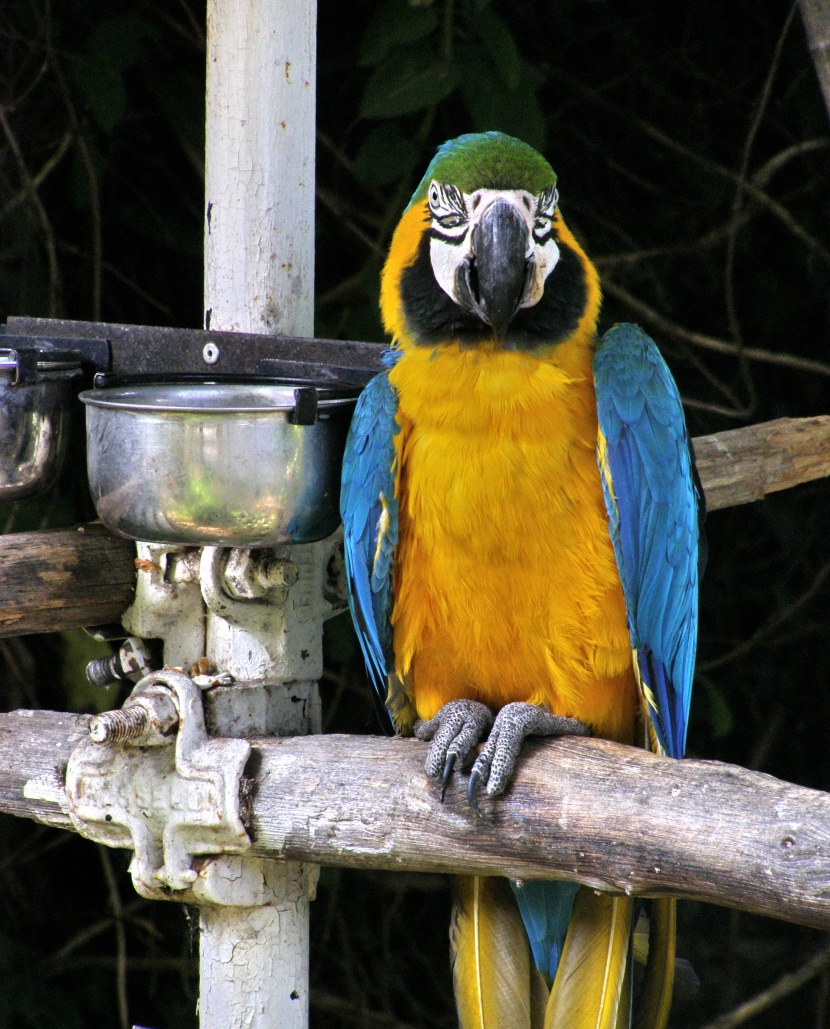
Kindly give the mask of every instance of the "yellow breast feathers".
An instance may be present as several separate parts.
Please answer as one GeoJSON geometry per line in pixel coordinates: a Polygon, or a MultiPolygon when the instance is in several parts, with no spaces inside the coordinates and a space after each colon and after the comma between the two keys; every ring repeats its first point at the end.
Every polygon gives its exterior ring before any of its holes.
{"type": "Polygon", "coordinates": [[[552,711],[588,721],[599,735],[629,741],[633,730],[635,692],[624,602],[610,539],[596,458],[597,426],[589,347],[584,339],[566,343],[541,356],[492,348],[408,347],[389,376],[399,396],[400,519],[393,619],[397,672],[408,679],[419,718],[430,718],[450,698],[475,698],[495,708],[517,699],[546,704],[552,711]]]}

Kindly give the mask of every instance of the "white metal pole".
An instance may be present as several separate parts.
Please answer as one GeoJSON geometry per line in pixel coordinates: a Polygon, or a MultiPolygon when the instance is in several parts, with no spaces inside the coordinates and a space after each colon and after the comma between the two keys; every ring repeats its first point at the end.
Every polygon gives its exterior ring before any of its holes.
{"type": "MultiPolygon", "coordinates": [[[[212,329],[313,335],[314,260],[314,173],[316,53],[316,0],[208,0],[206,157],[205,326],[212,329]]],[[[200,1029],[304,1029],[308,1023],[308,904],[315,880],[314,870],[290,863],[260,867],[270,902],[259,906],[214,906],[201,909],[200,1029]]],[[[312,679],[318,659],[308,660],[309,646],[292,647],[292,634],[315,634],[311,654],[320,650],[322,618],[309,607],[315,626],[305,625],[290,595],[282,610],[274,607],[274,620],[246,628],[243,609],[237,606],[237,617],[225,619],[217,608],[208,614],[207,652],[221,668],[249,681],[312,679]],[[300,648],[304,657],[299,668],[291,655],[300,648]]],[[[295,596],[319,577],[314,548],[296,548],[300,579],[295,596]]],[[[227,725],[218,730],[233,735],[233,699],[227,725]]]]}
{"type": "Polygon", "coordinates": [[[205,281],[205,328],[313,336],[316,76],[316,0],[209,0],[207,10],[207,91],[205,281]]]}

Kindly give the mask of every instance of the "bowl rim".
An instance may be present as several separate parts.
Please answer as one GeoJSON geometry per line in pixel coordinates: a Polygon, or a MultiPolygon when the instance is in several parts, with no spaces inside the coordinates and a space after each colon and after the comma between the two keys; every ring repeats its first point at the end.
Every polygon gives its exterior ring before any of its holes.
{"type": "MultiPolygon", "coordinates": [[[[307,382],[290,383],[214,382],[184,383],[147,383],[96,388],[79,393],[78,398],[87,406],[112,410],[162,414],[198,414],[204,416],[224,414],[281,414],[294,411],[297,404],[296,390],[310,388],[307,382]],[[193,393],[194,397],[200,393],[204,394],[208,390],[229,392],[229,402],[206,406],[182,401],[154,402],[143,398],[174,390],[180,394],[193,393]],[[243,404],[230,402],[232,395],[243,391],[248,393],[268,391],[275,392],[281,402],[243,404]]],[[[322,410],[353,406],[356,402],[360,390],[337,389],[321,386],[311,386],[318,394],[318,408],[322,410]]]]}

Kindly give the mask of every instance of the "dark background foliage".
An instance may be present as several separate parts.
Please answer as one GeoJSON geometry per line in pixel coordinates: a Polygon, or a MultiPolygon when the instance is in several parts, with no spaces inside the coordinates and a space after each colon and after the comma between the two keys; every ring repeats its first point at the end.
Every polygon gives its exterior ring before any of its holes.
{"type": "MultiPolygon", "coordinates": [[[[542,149],[558,172],[563,214],[601,270],[606,300],[602,323],[635,319],[656,336],[680,384],[693,436],[788,415],[830,411],[828,288],[830,281],[830,142],[828,124],[798,13],[781,0],[701,0],[695,3],[556,0],[353,0],[349,5],[323,0],[319,9],[317,282],[319,335],[381,340],[377,301],[379,267],[392,227],[437,144],[464,131],[503,128],[542,149]]],[[[200,325],[203,176],[204,10],[195,0],[6,0],[0,11],[0,315],[25,314],[182,326],[200,325]]],[[[828,487],[821,481],[709,518],[710,564],[703,587],[700,652],[689,748],[691,755],[726,760],[828,790],[827,729],[830,707],[828,487]]],[[[40,826],[0,819],[0,1025],[13,1029],[118,1026],[118,968],[125,968],[130,1022],[171,1029],[196,1025],[195,939],[179,906],[145,903],[131,892],[124,855],[40,826]]],[[[313,914],[312,1024],[317,1027],[453,1026],[446,936],[449,896],[443,878],[324,870],[313,914]]],[[[827,945],[822,933],[690,902],[680,907],[680,949],[702,981],[675,1005],[672,1026],[697,1027],[767,987],[827,945]]],[[[115,703],[83,686],[83,664],[97,651],[81,632],[0,641],[0,704],[86,711],[115,703]]],[[[351,630],[342,617],[327,626],[328,667],[323,684],[327,729],[372,732],[372,715],[351,630]]],[[[3,532],[71,523],[91,515],[78,447],[60,487],[44,500],[0,508],[3,532]]],[[[827,971],[751,1021],[752,1026],[828,1025],[827,971]]]]}

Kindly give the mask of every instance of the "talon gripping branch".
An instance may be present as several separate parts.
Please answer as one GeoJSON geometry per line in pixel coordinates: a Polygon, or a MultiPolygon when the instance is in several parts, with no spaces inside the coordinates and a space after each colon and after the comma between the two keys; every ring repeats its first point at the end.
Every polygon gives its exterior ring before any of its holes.
{"type": "MultiPolygon", "coordinates": [[[[510,136],[490,133],[461,137],[440,147],[397,227],[383,272],[381,308],[393,345],[386,370],[361,394],[344,458],[342,508],[352,612],[371,677],[398,730],[432,740],[426,771],[447,781],[489,729],[489,738],[474,764],[468,794],[475,809],[480,788],[492,796],[504,789],[526,735],[583,732],[683,756],[696,642],[699,529],[701,503],[677,389],[654,343],[634,325],[618,325],[598,340],[595,329],[601,300],[597,273],[561,218],[554,170],[536,151],[510,136]]],[[[633,990],[634,899],[597,894],[562,881],[506,885],[501,879],[457,878],[451,938],[455,990],[462,1029],[665,1026],[674,974],[674,901],[652,901],[647,965],[633,990]]]]}

